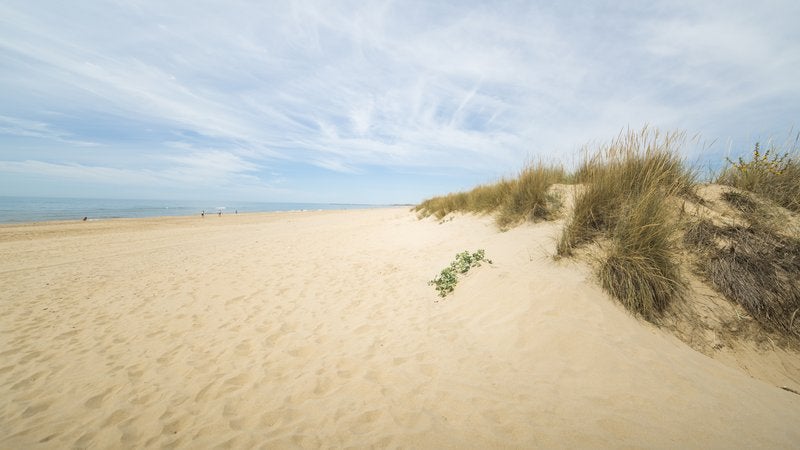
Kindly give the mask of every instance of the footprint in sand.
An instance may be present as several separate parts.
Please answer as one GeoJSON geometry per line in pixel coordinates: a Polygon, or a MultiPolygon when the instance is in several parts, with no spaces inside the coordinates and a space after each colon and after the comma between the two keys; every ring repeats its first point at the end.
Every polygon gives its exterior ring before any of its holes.
{"type": "Polygon", "coordinates": [[[379,410],[372,410],[363,413],[356,417],[355,422],[351,428],[354,433],[359,434],[363,434],[368,432],[374,429],[375,422],[379,420],[383,414],[383,412],[379,410]]]}
{"type": "Polygon", "coordinates": [[[38,379],[47,372],[41,371],[28,376],[24,379],[19,381],[12,386],[10,390],[29,390],[30,386],[34,384],[38,379]]]}
{"type": "Polygon", "coordinates": [[[95,436],[94,432],[89,431],[84,433],[81,437],[76,440],[73,446],[75,448],[86,448],[90,447],[93,440],[95,436]]]}
{"type": "Polygon", "coordinates": [[[130,381],[136,381],[141,378],[144,373],[144,369],[141,369],[141,364],[137,364],[132,366],[127,367],[127,374],[130,381]]]}
{"type": "Polygon", "coordinates": [[[225,302],[225,306],[229,306],[240,302],[240,301],[244,299],[244,296],[238,296],[228,300],[225,302]]]}
{"type": "Polygon", "coordinates": [[[334,387],[334,384],[331,378],[327,377],[317,379],[316,385],[313,392],[316,396],[322,396],[326,395],[332,391],[334,387]]]}
{"type": "Polygon", "coordinates": [[[216,384],[216,381],[213,381],[209,383],[198,392],[195,397],[195,402],[203,401],[206,398],[209,391],[214,384],[216,384]]]}
{"type": "Polygon", "coordinates": [[[177,346],[172,349],[166,352],[165,352],[158,358],[155,360],[160,364],[167,364],[171,362],[180,349],[180,346],[177,346]]]}
{"type": "Polygon", "coordinates": [[[22,415],[23,419],[40,413],[48,409],[52,405],[52,401],[46,401],[40,402],[26,408],[22,415]]]}
{"type": "Polygon", "coordinates": [[[220,390],[219,394],[222,395],[241,389],[251,380],[251,376],[247,373],[241,373],[227,379],[223,382],[223,386],[220,390]]]}
{"type": "Polygon", "coordinates": [[[126,410],[122,409],[118,409],[111,413],[102,425],[102,427],[114,426],[121,422],[130,417],[130,413],[126,410]]]}
{"type": "Polygon", "coordinates": [[[244,340],[236,346],[235,351],[236,349],[236,354],[242,356],[246,356],[250,354],[251,352],[251,345],[249,340],[244,340]]]}
{"type": "Polygon", "coordinates": [[[62,333],[54,338],[57,340],[62,340],[75,336],[78,332],[79,334],[79,330],[73,330],[62,333]]]}
{"type": "Polygon", "coordinates": [[[300,347],[294,348],[286,352],[291,356],[298,358],[306,358],[313,353],[313,347],[308,346],[306,347],[300,347]]]}
{"type": "Polygon", "coordinates": [[[95,395],[89,398],[84,404],[85,407],[92,409],[96,409],[102,406],[107,395],[110,393],[111,389],[107,389],[107,390],[100,394],[95,395]]]}

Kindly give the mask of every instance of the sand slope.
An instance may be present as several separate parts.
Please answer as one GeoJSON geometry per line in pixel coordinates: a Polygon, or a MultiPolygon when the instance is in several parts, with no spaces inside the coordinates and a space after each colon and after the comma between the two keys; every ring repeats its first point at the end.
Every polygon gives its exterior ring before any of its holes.
{"type": "Polygon", "coordinates": [[[446,223],[417,219],[404,208],[378,210],[238,215],[9,226],[0,227],[0,448],[131,447],[220,448],[330,448],[365,447],[448,448],[524,447],[793,448],[800,442],[800,397],[697,353],[673,337],[630,316],[593,284],[588,268],[573,262],[554,263],[549,257],[559,224],[528,225],[500,234],[488,218],[460,217],[446,223]],[[460,251],[483,248],[495,264],[476,269],[443,301],[426,283],[460,251]]]}

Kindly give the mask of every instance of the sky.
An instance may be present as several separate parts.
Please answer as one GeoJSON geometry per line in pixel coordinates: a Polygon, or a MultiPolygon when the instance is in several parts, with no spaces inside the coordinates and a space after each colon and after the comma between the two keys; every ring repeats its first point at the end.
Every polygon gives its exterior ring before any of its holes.
{"type": "Polygon", "coordinates": [[[800,128],[800,1],[709,1],[357,1],[123,0],[93,1],[5,0],[0,3],[0,195],[70,197],[360,203],[416,203],[426,198],[514,175],[527,162],[541,160],[576,164],[582,147],[611,140],[622,131],[648,125],[664,131],[685,131],[690,141],[681,150],[689,160],[712,168],[729,155],[747,154],[755,142],[784,141],[800,128]]]}

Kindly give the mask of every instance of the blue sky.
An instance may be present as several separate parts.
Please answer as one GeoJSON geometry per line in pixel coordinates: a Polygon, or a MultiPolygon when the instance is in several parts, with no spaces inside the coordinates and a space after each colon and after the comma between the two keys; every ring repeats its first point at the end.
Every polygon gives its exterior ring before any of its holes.
{"type": "Polygon", "coordinates": [[[688,158],[713,166],[727,154],[747,153],[755,141],[784,140],[800,125],[800,1],[577,2],[493,1],[178,1],[124,0],[68,2],[4,0],[0,12],[0,195],[383,203],[406,203],[514,174],[527,161],[540,158],[573,164],[583,144],[608,141],[626,127],[639,128],[646,123],[664,130],[679,129],[701,137],[684,149],[688,158]]]}

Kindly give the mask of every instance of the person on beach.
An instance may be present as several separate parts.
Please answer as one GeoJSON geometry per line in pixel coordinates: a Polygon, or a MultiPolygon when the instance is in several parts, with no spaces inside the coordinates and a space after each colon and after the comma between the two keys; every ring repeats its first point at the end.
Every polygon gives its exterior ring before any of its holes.
{"type": "Polygon", "coordinates": [[[203,217],[204,219],[205,213],[204,209],[201,213],[201,217],[203,217]]]}
{"type": "Polygon", "coordinates": [[[221,217],[222,213],[222,211],[219,211],[218,214],[219,217],[221,217]]]}

